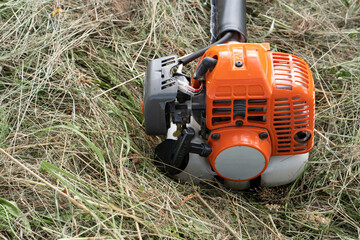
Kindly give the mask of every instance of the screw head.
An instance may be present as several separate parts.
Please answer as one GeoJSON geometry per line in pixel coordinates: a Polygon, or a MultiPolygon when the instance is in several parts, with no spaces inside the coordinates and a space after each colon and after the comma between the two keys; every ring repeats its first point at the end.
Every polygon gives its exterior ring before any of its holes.
{"type": "Polygon", "coordinates": [[[261,132],[259,135],[260,139],[264,139],[268,138],[268,133],[266,132],[261,132]]]}
{"type": "Polygon", "coordinates": [[[220,134],[216,133],[215,133],[211,135],[211,138],[214,140],[218,140],[220,138],[220,134]]]}
{"type": "Polygon", "coordinates": [[[242,67],[243,66],[243,62],[241,61],[236,61],[235,64],[236,67],[242,67]]]}
{"type": "Polygon", "coordinates": [[[236,126],[240,127],[244,125],[242,124],[244,124],[242,120],[238,120],[237,122],[236,120],[236,124],[235,122],[236,126]]]}

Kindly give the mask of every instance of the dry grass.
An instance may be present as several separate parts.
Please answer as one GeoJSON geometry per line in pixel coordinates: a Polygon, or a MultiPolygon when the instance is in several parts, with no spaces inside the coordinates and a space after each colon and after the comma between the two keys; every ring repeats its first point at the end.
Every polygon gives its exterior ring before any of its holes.
{"type": "Polygon", "coordinates": [[[142,125],[143,119],[141,112],[143,74],[150,59],[175,53],[181,55],[191,52],[208,44],[209,36],[209,5],[204,5],[203,1],[171,0],[122,1],[2,0],[0,7],[0,239],[84,239],[131,239],[135,238],[152,239],[288,239],[357,239],[360,235],[360,189],[359,185],[360,147],[360,56],[360,4],[358,0],[274,1],[248,1],[248,34],[251,42],[270,42],[273,50],[291,52],[304,58],[312,68],[316,86],[316,146],[312,152],[308,169],[295,183],[285,187],[256,189],[244,192],[232,192],[217,184],[200,186],[182,185],[159,173],[151,162],[154,147],[160,138],[146,136],[142,125]],[[55,8],[61,8],[60,13],[51,15],[55,8]]]}

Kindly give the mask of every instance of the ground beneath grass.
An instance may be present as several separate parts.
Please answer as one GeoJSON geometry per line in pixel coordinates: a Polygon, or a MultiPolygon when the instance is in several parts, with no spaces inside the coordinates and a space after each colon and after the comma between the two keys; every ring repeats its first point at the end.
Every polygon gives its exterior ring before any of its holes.
{"type": "Polygon", "coordinates": [[[147,136],[144,131],[141,107],[144,72],[150,59],[173,54],[184,55],[208,45],[210,9],[208,1],[170,0],[105,1],[87,0],[80,1],[62,0],[1,0],[0,5],[0,238],[9,239],[242,239],[358,239],[360,235],[360,142],[360,2],[356,0],[329,0],[301,1],[289,0],[247,1],[248,35],[250,42],[270,42],[273,51],[290,52],[305,59],[311,67],[316,87],[316,128],[315,143],[307,170],[294,184],[276,188],[261,188],[240,192],[232,191],[215,182],[198,186],[180,184],[157,171],[152,162],[153,150],[160,138],[147,136]]]}

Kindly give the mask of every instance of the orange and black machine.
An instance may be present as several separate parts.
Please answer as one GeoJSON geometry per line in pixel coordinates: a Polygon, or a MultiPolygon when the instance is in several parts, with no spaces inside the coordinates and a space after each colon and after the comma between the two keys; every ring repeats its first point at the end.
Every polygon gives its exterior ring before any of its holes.
{"type": "Polygon", "coordinates": [[[247,43],[246,26],[246,0],[212,0],[211,30],[212,34],[211,45],[192,54],[179,58],[175,55],[154,59],[148,65],[144,85],[144,102],[143,109],[146,133],[152,135],[163,135],[167,138],[155,148],[155,163],[163,171],[179,179],[195,182],[214,179],[222,181],[228,186],[235,189],[245,189],[251,186],[277,186],[287,184],[293,181],[303,172],[313,146],[314,130],[314,87],[310,68],[304,60],[291,54],[271,51],[268,43],[247,43]],[[182,73],[183,66],[200,58],[192,77],[182,73]]]}

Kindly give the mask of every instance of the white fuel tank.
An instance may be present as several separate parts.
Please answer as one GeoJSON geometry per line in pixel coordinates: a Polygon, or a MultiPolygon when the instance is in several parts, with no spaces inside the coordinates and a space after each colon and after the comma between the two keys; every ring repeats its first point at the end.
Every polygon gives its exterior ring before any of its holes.
{"type": "MultiPolygon", "coordinates": [[[[261,176],[261,186],[273,187],[288,184],[294,181],[303,172],[309,157],[309,153],[304,154],[279,156],[272,156],[266,169],[261,176]]],[[[174,176],[176,179],[197,184],[205,181],[214,180],[214,176],[217,175],[212,169],[206,157],[202,157],[196,154],[189,153],[189,163],[183,172],[174,176]]],[[[224,184],[228,187],[237,190],[243,190],[250,187],[250,181],[233,181],[225,180],[224,184]]],[[[196,134],[192,142],[195,143],[206,143],[198,134],[200,130],[199,124],[192,118],[190,123],[186,126],[193,128],[196,134]]],[[[167,138],[177,140],[173,135],[176,130],[176,125],[172,124],[167,133],[167,138]]],[[[242,156],[238,156],[239,160],[242,156]]]]}

